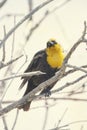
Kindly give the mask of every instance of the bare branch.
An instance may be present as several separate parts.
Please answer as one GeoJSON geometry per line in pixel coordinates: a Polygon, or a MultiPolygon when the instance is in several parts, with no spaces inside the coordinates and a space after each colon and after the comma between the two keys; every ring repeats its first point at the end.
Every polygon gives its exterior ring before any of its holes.
{"type": "Polygon", "coordinates": [[[76,70],[79,70],[87,74],[87,71],[80,67],[75,66],[67,64],[66,65],[67,67],[72,68],[76,70]]]}
{"type": "Polygon", "coordinates": [[[66,88],[82,80],[85,78],[87,78],[87,74],[84,75],[75,80],[71,82],[67,82],[66,84],[61,87],[57,89],[52,91],[52,93],[58,92],[61,91],[66,88]]]}
{"type": "Polygon", "coordinates": [[[14,100],[10,100],[8,101],[2,101],[2,104],[10,104],[16,101],[14,100]]]}
{"type": "MultiPolygon", "coordinates": [[[[70,1],[72,0],[65,0],[65,1],[52,10],[51,11],[47,10],[43,16],[38,23],[34,24],[36,25],[30,29],[29,33],[26,38],[26,41],[28,41],[33,33],[40,25],[46,18],[47,16],[51,14],[55,11],[59,9],[69,2],[70,1]]],[[[32,0],[28,0],[30,1],[32,0]]]]}
{"type": "MultiPolygon", "coordinates": [[[[36,99],[38,97],[34,95],[41,90],[45,89],[46,88],[54,83],[58,81],[64,76],[66,67],[66,64],[73,53],[80,43],[84,42],[87,41],[87,40],[84,41],[83,36],[86,36],[84,35],[85,31],[84,32],[81,37],[73,46],[70,50],[65,58],[65,59],[61,68],[59,72],[58,70],[58,73],[54,76],[48,80],[42,83],[26,95],[21,99],[20,100],[15,102],[8,106],[0,110],[0,116],[10,111],[15,108],[18,108],[23,105],[31,101],[32,100],[36,99]]],[[[87,74],[86,74],[81,77],[73,82],[74,83],[78,82],[76,81],[78,80],[79,81],[86,77],[87,77],[87,74]]],[[[68,83],[67,85],[60,88],[57,90],[59,91],[70,85],[72,84],[68,83]]],[[[42,95],[38,96],[41,97],[41,96],[42,95]]]]}
{"type": "MultiPolygon", "coordinates": [[[[33,0],[28,0],[29,12],[31,12],[33,8],[33,0]]],[[[32,16],[31,15],[30,20],[32,20],[32,16]]]]}
{"type": "Polygon", "coordinates": [[[0,79],[0,81],[10,80],[11,79],[21,77],[25,77],[23,78],[28,77],[30,77],[34,75],[39,75],[46,74],[40,71],[34,71],[36,72],[23,73],[19,74],[15,74],[2,79],[0,79]]]}
{"type": "MultiPolygon", "coordinates": [[[[14,49],[15,37],[15,30],[13,33],[13,39],[12,43],[11,56],[11,60],[13,57],[14,49]]],[[[14,17],[14,26],[16,26],[16,16],[14,15],[13,19],[14,17]]]]}
{"type": "Polygon", "coordinates": [[[70,125],[71,125],[79,123],[87,123],[87,120],[77,120],[79,121],[75,121],[71,122],[59,127],[58,129],[69,126],[70,125]]]}
{"type": "Polygon", "coordinates": [[[17,108],[16,118],[15,116],[15,121],[14,122],[11,130],[14,130],[16,124],[18,119],[19,111],[17,108]]]}
{"type": "Polygon", "coordinates": [[[48,105],[46,97],[45,100],[45,116],[43,124],[42,130],[45,130],[48,117],[49,108],[48,105]]]}
{"type": "Polygon", "coordinates": [[[63,119],[68,109],[69,108],[66,108],[63,114],[58,122],[57,126],[58,128],[63,119]]]}
{"type": "Polygon", "coordinates": [[[61,78],[63,74],[63,72],[59,74],[61,75],[59,77],[56,75],[51,78],[48,80],[42,83],[37,87],[30,92],[21,99],[18,101],[17,101],[10,105],[5,108],[4,107],[1,111],[0,109],[0,116],[10,111],[15,108],[19,108],[21,105],[25,104],[30,101],[36,98],[35,93],[40,92],[38,91],[42,90],[46,88],[51,84],[60,79],[61,79],[61,78]]]}
{"type": "Polygon", "coordinates": [[[4,6],[3,5],[8,1],[6,0],[2,0],[4,1],[0,2],[0,8],[4,6]]]}
{"type": "MultiPolygon", "coordinates": [[[[59,77],[55,76],[50,79],[40,84],[38,87],[34,89],[21,99],[20,100],[13,103],[5,108],[1,109],[0,112],[0,116],[10,111],[15,108],[19,108],[21,105],[25,104],[30,101],[35,99],[38,97],[33,95],[35,95],[35,93],[36,93],[42,89],[44,88],[45,90],[45,87],[49,86],[49,84],[51,84],[55,81],[53,80],[57,80],[57,78],[61,78],[59,77]],[[56,79],[54,78],[56,77],[56,79]]],[[[61,88],[59,89],[61,90],[65,88],[65,86],[61,88]]],[[[39,96],[38,96],[39,99],[41,97],[39,96]]],[[[86,76],[87,76],[87,75],[86,74],[86,76]]],[[[67,87],[67,86],[66,85],[66,87],[67,87]]]]}
{"type": "Polygon", "coordinates": [[[26,43],[28,41],[33,33],[40,25],[48,15],[48,11],[47,10],[42,18],[41,18],[39,22],[35,24],[35,26],[30,29],[29,33],[26,37],[26,43]]]}
{"type": "Polygon", "coordinates": [[[1,62],[0,69],[1,69],[13,63],[22,57],[24,55],[20,55],[19,57],[13,59],[6,63],[1,62]]]}
{"type": "Polygon", "coordinates": [[[77,41],[70,50],[65,58],[64,62],[65,66],[71,56],[72,54],[79,45],[82,41],[83,43],[83,40],[81,39],[77,41]]]}
{"type": "MultiPolygon", "coordinates": [[[[0,100],[1,105],[2,103],[2,102],[8,89],[12,83],[13,81],[13,79],[12,79],[4,91],[0,100]]],[[[16,74],[18,73],[25,64],[27,60],[27,56],[24,62],[17,71],[16,74]]]]}
{"type": "Polygon", "coordinates": [[[84,22],[84,30],[81,37],[80,38],[73,46],[68,53],[68,54],[65,58],[64,63],[66,64],[71,56],[72,54],[79,45],[79,44],[83,42],[87,43],[87,39],[85,39],[86,31],[87,27],[86,29],[86,22],[84,22]]]}
{"type": "Polygon", "coordinates": [[[86,31],[87,28],[86,21],[84,21],[84,28],[82,37],[83,41],[85,39],[86,31]]]}
{"type": "MultiPolygon", "coordinates": [[[[64,97],[49,97],[51,98],[47,97],[48,100],[52,100],[56,101],[59,100],[57,101],[61,100],[65,101],[63,100],[74,101],[83,102],[87,102],[87,99],[85,98],[76,98],[64,97]]],[[[44,100],[44,98],[41,98],[41,100],[44,100]]]]}
{"type": "Polygon", "coordinates": [[[28,19],[34,14],[42,8],[51,2],[55,0],[48,0],[42,3],[34,9],[28,14],[20,21],[16,24],[16,26],[11,29],[7,34],[5,38],[1,41],[0,46],[1,48],[2,46],[9,37],[9,35],[10,37],[12,33],[24,22],[28,19]]]}
{"type": "MultiPolygon", "coordinates": [[[[7,130],[8,130],[8,128],[6,120],[4,116],[2,116],[2,120],[4,125],[4,129],[7,130]]],[[[2,107],[0,103],[0,105],[0,110],[2,107]]]]}
{"type": "MultiPolygon", "coordinates": [[[[77,67],[65,72],[64,76],[68,76],[66,75],[71,74],[79,70],[80,69],[75,69],[79,67],[75,66],[77,67]]],[[[80,66],[80,68],[87,68],[87,65],[82,65],[84,66],[80,66]]],[[[67,64],[66,65],[67,67],[67,64]]]]}
{"type": "MultiPolygon", "coordinates": [[[[3,44],[3,52],[2,61],[5,61],[5,53],[6,55],[5,50],[5,44],[3,44]]],[[[4,38],[6,35],[6,30],[5,26],[3,26],[4,32],[4,38]]]]}
{"type": "MultiPolygon", "coordinates": [[[[71,125],[73,125],[79,123],[87,123],[87,120],[77,120],[79,121],[74,121],[66,124],[59,127],[58,127],[51,129],[48,130],[64,130],[63,128],[68,127],[71,125]]],[[[65,129],[65,130],[69,130],[70,129],[65,129]]]]}

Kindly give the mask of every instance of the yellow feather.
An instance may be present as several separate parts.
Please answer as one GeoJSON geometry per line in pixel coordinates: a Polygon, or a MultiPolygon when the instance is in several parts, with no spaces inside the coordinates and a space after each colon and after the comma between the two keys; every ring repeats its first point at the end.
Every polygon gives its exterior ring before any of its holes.
{"type": "Polygon", "coordinates": [[[62,65],[64,58],[64,54],[62,48],[60,44],[55,44],[55,45],[46,49],[47,57],[47,61],[49,65],[53,68],[60,68],[62,65]]]}

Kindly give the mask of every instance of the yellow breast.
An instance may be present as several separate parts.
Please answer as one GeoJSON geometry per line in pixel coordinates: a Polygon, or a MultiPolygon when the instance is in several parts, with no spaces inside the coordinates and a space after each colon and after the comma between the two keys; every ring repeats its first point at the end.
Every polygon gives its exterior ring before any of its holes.
{"type": "Polygon", "coordinates": [[[47,57],[47,61],[49,65],[53,68],[60,68],[62,65],[64,58],[64,54],[61,48],[62,47],[58,45],[60,44],[56,45],[53,47],[48,48],[46,49],[47,57]]]}

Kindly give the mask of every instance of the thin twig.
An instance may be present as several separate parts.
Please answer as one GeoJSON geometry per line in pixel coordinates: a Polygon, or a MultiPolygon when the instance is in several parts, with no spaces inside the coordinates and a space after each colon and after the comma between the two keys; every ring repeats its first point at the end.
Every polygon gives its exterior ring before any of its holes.
{"type": "Polygon", "coordinates": [[[5,42],[17,28],[28,19],[34,14],[42,8],[51,2],[55,0],[48,0],[42,3],[34,9],[28,14],[20,21],[16,24],[16,26],[11,29],[7,34],[5,38],[1,41],[0,46],[1,48],[2,46],[5,42]]]}
{"type": "Polygon", "coordinates": [[[75,84],[76,83],[77,83],[85,78],[87,78],[87,74],[84,75],[71,82],[67,82],[66,84],[61,87],[57,89],[52,91],[52,93],[58,92],[61,91],[66,88],[70,86],[75,84]]]}
{"type": "MultiPolygon", "coordinates": [[[[76,67],[72,69],[65,72],[64,77],[75,72],[79,70],[80,69],[76,69],[77,67],[76,65],[76,67]]],[[[82,68],[87,68],[87,65],[84,65],[79,67],[81,68],[84,69],[82,68]]],[[[67,64],[66,65],[67,67],[67,64]]]]}
{"type": "MultiPolygon", "coordinates": [[[[65,74],[66,64],[73,53],[80,43],[85,42],[87,42],[87,40],[82,39],[83,35],[85,36],[83,33],[82,36],[73,46],[70,50],[65,58],[65,59],[63,63],[62,67],[58,73],[54,76],[48,80],[42,83],[26,95],[21,99],[20,100],[15,102],[12,104],[11,104],[8,106],[0,110],[0,116],[10,111],[15,108],[18,108],[23,105],[31,101],[32,100],[36,99],[38,97],[34,95],[41,90],[45,89],[46,88],[56,82],[60,80],[63,76],[65,74]]],[[[87,73],[85,76],[84,74],[82,78],[81,76],[78,80],[78,81],[82,79],[83,78],[87,77],[87,73]]],[[[65,88],[63,87],[59,89],[59,91],[65,88]]],[[[68,83],[67,85],[69,85],[68,83]]],[[[85,31],[84,32],[85,34],[85,31]]]]}
{"type": "MultiPolygon", "coordinates": [[[[28,0],[28,2],[29,12],[31,12],[33,8],[33,0],[28,0]]],[[[30,20],[32,20],[32,16],[31,15],[30,20]]]]}
{"type": "MultiPolygon", "coordinates": [[[[15,38],[15,30],[13,33],[13,39],[12,44],[11,57],[11,61],[13,57],[14,48],[15,38]]],[[[16,25],[16,15],[14,15],[13,19],[14,17],[14,28],[16,25]]]]}
{"type": "Polygon", "coordinates": [[[2,101],[2,104],[10,104],[16,101],[14,100],[8,100],[10,101],[5,100],[7,101],[2,101]]]}
{"type": "Polygon", "coordinates": [[[69,108],[66,108],[63,114],[58,122],[57,126],[58,128],[63,119],[68,109],[69,108]]]}
{"type": "Polygon", "coordinates": [[[4,1],[0,2],[0,8],[4,6],[4,4],[8,1],[6,0],[2,0],[4,1]]]}
{"type": "Polygon", "coordinates": [[[42,130],[45,130],[48,117],[49,108],[47,104],[48,104],[47,101],[46,97],[45,100],[45,115],[43,125],[42,130]]]}
{"type": "Polygon", "coordinates": [[[12,79],[20,77],[25,77],[23,78],[27,77],[30,77],[35,75],[39,75],[46,74],[40,71],[34,71],[36,72],[32,72],[26,73],[16,74],[9,76],[5,78],[0,79],[0,81],[3,81],[12,79]]]}
{"type": "Polygon", "coordinates": [[[86,22],[84,22],[84,29],[82,35],[76,43],[76,44],[73,45],[73,46],[68,53],[68,54],[65,58],[64,63],[66,64],[71,56],[72,54],[79,45],[79,44],[83,42],[87,43],[87,39],[85,39],[86,32],[87,26],[86,27],[86,22]]]}
{"type": "MultiPolygon", "coordinates": [[[[1,101],[0,102],[2,103],[7,91],[11,84],[12,84],[13,80],[14,79],[12,79],[4,91],[3,95],[2,93],[1,101]]],[[[15,75],[20,71],[27,61],[27,56],[24,62],[17,71],[15,75]]]]}
{"type": "MultiPolygon", "coordinates": [[[[59,127],[58,127],[51,129],[48,130],[62,130],[62,128],[66,127],[70,127],[68,126],[73,125],[79,123],[87,123],[87,120],[77,120],[79,121],[74,121],[66,124],[59,127]]],[[[65,128],[65,130],[66,130],[66,129],[65,128]]]]}
{"type": "MultiPolygon", "coordinates": [[[[3,53],[2,60],[4,63],[5,59],[5,54],[6,56],[5,49],[5,44],[3,44],[3,53]]],[[[6,30],[5,26],[3,26],[4,32],[4,37],[6,37],[6,30]]]]}
{"type": "Polygon", "coordinates": [[[11,130],[14,130],[16,124],[18,119],[19,111],[17,108],[16,118],[15,116],[15,121],[14,122],[11,130]]]}
{"type": "Polygon", "coordinates": [[[77,120],[79,121],[75,121],[71,122],[59,127],[59,129],[64,127],[68,127],[69,125],[73,125],[79,123],[87,123],[87,120],[77,120]]]}
{"type": "MultiPolygon", "coordinates": [[[[7,130],[8,130],[8,127],[6,121],[5,116],[2,116],[2,120],[4,125],[4,129],[7,130]]],[[[0,105],[0,109],[2,109],[1,103],[0,105]]]]}
{"type": "MultiPolygon", "coordinates": [[[[47,10],[44,15],[40,20],[39,22],[35,24],[35,26],[30,29],[29,33],[26,38],[26,41],[28,41],[33,33],[40,25],[47,17],[49,15],[53,13],[55,13],[53,12],[59,9],[69,2],[70,1],[72,0],[66,0],[61,4],[57,6],[59,7],[57,7],[50,11],[51,10],[47,10]]],[[[28,0],[30,1],[32,0],[28,0]]]]}
{"type": "Polygon", "coordinates": [[[87,74],[87,71],[80,67],[79,67],[72,65],[66,64],[67,67],[72,68],[76,70],[79,70],[87,74]]]}
{"type": "MultiPolygon", "coordinates": [[[[29,33],[26,37],[26,42],[28,41],[34,32],[40,25],[44,20],[46,17],[47,15],[48,17],[48,12],[46,12],[43,17],[39,20],[39,22],[35,24],[35,26],[30,29],[29,33]]],[[[28,43],[24,44],[26,45],[28,43]]]]}
{"type": "MultiPolygon", "coordinates": [[[[48,100],[51,100],[58,101],[56,100],[60,101],[58,100],[65,101],[63,100],[72,101],[85,102],[87,102],[87,99],[85,98],[76,98],[64,97],[47,97],[48,100]]],[[[42,100],[44,100],[43,96],[41,99],[42,100]]]]}
{"type": "Polygon", "coordinates": [[[83,125],[82,125],[80,130],[83,130],[84,126],[83,128],[83,125]]]}
{"type": "Polygon", "coordinates": [[[0,70],[1,69],[13,63],[22,57],[24,56],[22,55],[21,55],[18,57],[13,59],[6,63],[4,63],[0,66],[0,70]]]}

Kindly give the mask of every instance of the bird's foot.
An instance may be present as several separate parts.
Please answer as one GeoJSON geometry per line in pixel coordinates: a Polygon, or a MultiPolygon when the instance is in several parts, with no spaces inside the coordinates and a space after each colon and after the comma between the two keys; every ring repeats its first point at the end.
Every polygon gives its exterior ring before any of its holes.
{"type": "Polygon", "coordinates": [[[51,96],[51,91],[49,90],[48,89],[45,93],[45,97],[47,97],[51,96]]]}

